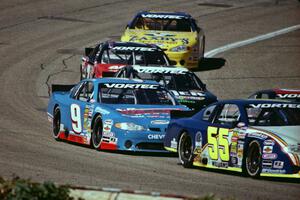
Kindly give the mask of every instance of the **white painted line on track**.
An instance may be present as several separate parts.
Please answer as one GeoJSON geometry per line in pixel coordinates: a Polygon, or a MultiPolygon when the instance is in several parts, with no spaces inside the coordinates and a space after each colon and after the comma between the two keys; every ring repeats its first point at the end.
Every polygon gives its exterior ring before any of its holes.
{"type": "Polygon", "coordinates": [[[257,42],[268,39],[284,34],[300,29],[300,24],[293,26],[282,29],[269,33],[257,36],[256,37],[241,41],[236,42],[222,46],[205,53],[204,56],[210,58],[220,53],[236,48],[244,46],[257,42]]]}

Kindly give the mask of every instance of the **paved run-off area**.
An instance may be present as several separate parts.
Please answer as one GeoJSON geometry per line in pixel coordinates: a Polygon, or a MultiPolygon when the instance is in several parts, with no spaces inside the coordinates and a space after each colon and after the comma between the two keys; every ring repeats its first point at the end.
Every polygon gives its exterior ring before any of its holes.
{"type": "MultiPolygon", "coordinates": [[[[184,195],[196,195],[203,196],[209,193],[213,193],[220,197],[234,197],[238,199],[298,199],[300,186],[298,183],[277,181],[266,179],[258,180],[242,177],[238,174],[230,174],[197,169],[185,169],[179,165],[176,157],[150,155],[146,156],[95,151],[91,149],[54,140],[51,135],[51,128],[45,112],[48,99],[47,83],[76,83],[79,79],[79,63],[83,47],[92,45],[107,38],[117,38],[124,29],[126,24],[137,11],[146,9],[175,10],[185,11],[193,15],[206,32],[206,51],[225,45],[299,24],[300,20],[300,3],[295,0],[217,0],[209,1],[195,0],[185,1],[179,0],[167,1],[149,0],[145,1],[133,0],[129,1],[123,0],[67,0],[63,1],[55,0],[42,1],[38,0],[2,0],[0,4],[0,111],[0,175],[6,177],[16,174],[25,178],[30,177],[36,181],[48,180],[63,184],[85,185],[160,192],[184,195]]],[[[300,31],[297,30],[283,35],[228,51],[217,55],[227,60],[226,66],[219,70],[200,73],[198,74],[212,92],[220,98],[235,98],[246,97],[255,90],[278,87],[300,88],[300,31]]]]}

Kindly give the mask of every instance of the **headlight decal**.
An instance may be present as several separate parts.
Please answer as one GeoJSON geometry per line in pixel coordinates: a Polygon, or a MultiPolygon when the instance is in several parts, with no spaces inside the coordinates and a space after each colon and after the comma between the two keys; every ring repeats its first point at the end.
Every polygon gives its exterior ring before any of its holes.
{"type": "Polygon", "coordinates": [[[115,127],[123,130],[132,131],[142,131],[146,129],[143,126],[135,124],[136,123],[128,122],[120,122],[122,123],[117,123],[116,122],[115,127]]]}

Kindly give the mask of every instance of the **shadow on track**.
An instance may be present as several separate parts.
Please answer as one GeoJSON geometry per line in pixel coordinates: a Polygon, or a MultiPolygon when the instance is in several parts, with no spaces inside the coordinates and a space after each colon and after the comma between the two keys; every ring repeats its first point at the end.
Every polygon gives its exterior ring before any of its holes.
{"type": "Polygon", "coordinates": [[[196,72],[204,71],[215,70],[222,68],[225,65],[226,61],[224,58],[202,58],[199,62],[197,68],[191,69],[191,71],[196,72]]]}

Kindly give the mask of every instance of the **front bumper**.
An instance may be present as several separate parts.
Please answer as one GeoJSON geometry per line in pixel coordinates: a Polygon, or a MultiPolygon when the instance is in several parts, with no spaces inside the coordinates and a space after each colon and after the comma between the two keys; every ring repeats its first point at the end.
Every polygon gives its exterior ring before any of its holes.
{"type": "Polygon", "coordinates": [[[111,136],[107,136],[103,135],[102,143],[100,149],[113,150],[129,151],[140,152],[165,152],[163,153],[169,152],[164,149],[163,140],[164,142],[165,132],[147,130],[145,131],[125,131],[120,129],[116,131],[114,128],[115,134],[111,134],[111,136]]]}

